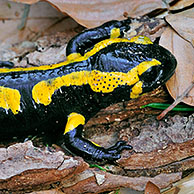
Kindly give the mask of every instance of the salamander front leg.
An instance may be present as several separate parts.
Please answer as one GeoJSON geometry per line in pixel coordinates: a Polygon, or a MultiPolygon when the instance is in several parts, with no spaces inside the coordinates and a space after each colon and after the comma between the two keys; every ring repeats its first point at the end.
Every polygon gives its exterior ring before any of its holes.
{"type": "Polygon", "coordinates": [[[126,142],[122,141],[117,142],[115,145],[107,149],[96,144],[82,137],[82,134],[83,126],[85,123],[85,118],[80,114],[75,113],[71,113],[68,117],[68,121],[65,130],[64,134],[65,146],[68,150],[74,154],[81,156],[85,159],[87,160],[100,161],[107,161],[112,162],[120,158],[121,156],[121,151],[125,149],[132,149],[132,146],[128,145],[126,145],[126,142]]]}

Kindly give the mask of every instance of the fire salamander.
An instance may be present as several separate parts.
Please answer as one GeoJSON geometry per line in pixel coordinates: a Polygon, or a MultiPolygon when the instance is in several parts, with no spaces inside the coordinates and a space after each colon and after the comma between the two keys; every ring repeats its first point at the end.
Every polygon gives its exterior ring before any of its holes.
{"type": "MultiPolygon", "coordinates": [[[[163,84],[172,76],[176,67],[176,59],[169,51],[158,45],[151,42],[149,38],[141,36],[134,37],[129,40],[123,38],[124,31],[129,30],[130,18],[122,21],[110,21],[96,28],[84,31],[73,38],[67,45],[67,60],[61,63],[36,67],[22,68],[0,68],[0,139],[3,140],[7,138],[24,136],[28,134],[35,134],[42,132],[57,137],[60,133],[66,147],[71,153],[81,156],[86,159],[111,162],[121,158],[120,152],[125,149],[132,149],[132,147],[121,140],[111,147],[106,149],[86,139],[82,135],[82,130],[85,123],[101,109],[115,103],[139,97],[143,93],[151,91],[163,84]]],[[[0,66],[9,65],[9,62],[0,61],[0,66]]]]}

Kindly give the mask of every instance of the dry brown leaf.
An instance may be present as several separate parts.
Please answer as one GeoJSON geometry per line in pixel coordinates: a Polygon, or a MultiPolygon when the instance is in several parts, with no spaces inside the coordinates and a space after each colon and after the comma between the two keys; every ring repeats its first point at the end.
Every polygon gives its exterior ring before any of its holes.
{"type": "MultiPolygon", "coordinates": [[[[29,52],[29,48],[18,49],[13,49],[18,48],[17,44],[20,43],[24,46],[22,43],[22,41],[28,42],[29,44],[33,44],[35,40],[37,40],[39,36],[47,34],[52,34],[63,31],[67,32],[79,26],[77,23],[67,16],[65,16],[59,12],[46,2],[40,2],[36,4],[30,6],[30,10],[25,27],[25,28],[19,31],[18,27],[21,23],[21,19],[24,12],[24,5],[19,3],[11,2],[6,0],[2,0],[0,3],[0,44],[0,60],[9,60],[15,57],[20,56],[21,52],[20,50],[24,50],[27,54],[29,52]]],[[[67,33],[70,34],[72,33],[67,33]]]]}
{"type": "Polygon", "coordinates": [[[191,6],[194,2],[193,0],[180,0],[175,2],[177,3],[175,4],[169,8],[171,9],[169,10],[175,10],[182,9],[186,7],[191,6]]]}
{"type": "MultiPolygon", "coordinates": [[[[49,4],[42,2],[39,3],[30,7],[30,11],[28,17],[27,24],[26,22],[26,27],[23,31],[18,30],[18,27],[21,23],[21,18],[23,14],[24,9],[24,5],[3,0],[4,1],[0,1],[0,7],[1,19],[0,28],[1,29],[0,34],[0,40],[3,44],[7,39],[13,44],[17,42],[23,40],[28,40],[34,36],[35,36],[37,32],[41,32],[42,31],[47,30],[47,28],[53,25],[60,19],[64,17],[61,13],[52,8],[49,4]]],[[[59,29],[55,29],[58,30],[59,32],[59,29]]],[[[53,31],[56,32],[58,31],[53,31]]]]}
{"type": "Polygon", "coordinates": [[[160,194],[160,189],[154,184],[150,181],[146,184],[146,186],[144,194],[160,194]]]}
{"type": "MultiPolygon", "coordinates": [[[[170,28],[167,28],[162,35],[160,40],[160,44],[169,50],[174,54],[176,58],[178,63],[177,66],[175,73],[172,77],[167,83],[167,87],[169,92],[174,99],[175,99],[185,91],[192,82],[194,78],[194,57],[193,52],[194,54],[194,49],[191,43],[187,41],[182,38],[174,31],[170,28]]],[[[193,89],[189,92],[188,96],[183,99],[183,102],[187,104],[192,105],[194,106],[194,89],[193,89]]]]}
{"type": "Polygon", "coordinates": [[[185,39],[191,42],[194,47],[194,44],[194,12],[194,8],[175,14],[172,14],[167,16],[166,19],[168,23],[172,26],[175,31],[185,39]]]}
{"type": "Polygon", "coordinates": [[[193,193],[194,189],[194,173],[191,174],[183,179],[182,179],[174,184],[172,185],[174,186],[166,191],[162,192],[162,194],[176,194],[174,193],[181,194],[193,194],[194,192],[193,193]]]}
{"type": "MultiPolygon", "coordinates": [[[[146,14],[154,10],[159,9],[163,9],[167,8],[167,5],[161,0],[146,0],[148,1],[140,0],[130,0],[132,1],[124,0],[112,0],[106,1],[100,0],[102,1],[96,0],[61,0],[62,1],[56,0],[46,0],[50,3],[59,9],[61,12],[66,13],[76,20],[77,22],[86,27],[89,28],[98,26],[103,23],[110,20],[116,19],[120,20],[123,19],[123,13],[127,13],[128,16],[133,17],[141,16],[146,14]]],[[[19,2],[31,4],[37,2],[37,0],[17,0],[17,2],[19,2]]]]}

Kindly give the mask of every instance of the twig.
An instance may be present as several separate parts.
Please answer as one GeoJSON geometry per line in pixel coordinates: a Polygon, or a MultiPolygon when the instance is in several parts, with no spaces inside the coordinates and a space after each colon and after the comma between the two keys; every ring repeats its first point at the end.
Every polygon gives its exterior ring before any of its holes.
{"type": "Polygon", "coordinates": [[[174,102],[166,109],[158,116],[157,115],[157,120],[160,120],[170,111],[178,104],[182,101],[182,100],[191,90],[194,86],[194,80],[189,87],[179,96],[178,96],[174,102]]]}
{"type": "Polygon", "coordinates": [[[21,23],[18,25],[18,29],[21,30],[25,27],[26,23],[29,13],[30,9],[30,5],[26,4],[24,6],[24,11],[21,19],[21,23]]]}

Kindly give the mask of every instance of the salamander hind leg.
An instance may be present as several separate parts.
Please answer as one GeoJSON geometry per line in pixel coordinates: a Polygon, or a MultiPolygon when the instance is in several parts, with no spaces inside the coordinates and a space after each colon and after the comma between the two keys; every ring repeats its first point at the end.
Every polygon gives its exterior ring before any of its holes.
{"type": "Polygon", "coordinates": [[[106,149],[82,137],[82,133],[83,127],[85,123],[85,118],[81,114],[75,113],[71,113],[68,117],[68,119],[64,133],[64,139],[65,147],[72,153],[76,155],[82,156],[84,159],[92,161],[107,162],[113,162],[121,157],[121,151],[125,149],[132,149],[132,146],[128,145],[126,145],[126,142],[122,141],[117,142],[114,146],[111,147],[106,149]]]}
{"type": "Polygon", "coordinates": [[[4,67],[9,68],[10,68],[14,67],[14,63],[13,63],[9,61],[0,61],[0,68],[4,67]]]}

